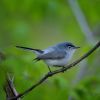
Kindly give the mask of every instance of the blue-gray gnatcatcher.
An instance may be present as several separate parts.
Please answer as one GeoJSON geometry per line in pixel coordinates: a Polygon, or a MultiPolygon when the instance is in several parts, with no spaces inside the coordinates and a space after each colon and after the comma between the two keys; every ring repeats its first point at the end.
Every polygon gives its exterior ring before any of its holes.
{"type": "Polygon", "coordinates": [[[37,56],[34,60],[39,61],[39,60],[43,60],[47,65],[49,69],[49,71],[51,71],[49,66],[53,66],[64,67],[71,58],[77,48],[80,48],[78,47],[77,47],[71,43],[69,42],[62,42],[64,43],[60,43],[55,45],[43,50],[30,48],[26,47],[18,46],[15,47],[21,48],[26,50],[30,50],[34,52],[37,56]]]}

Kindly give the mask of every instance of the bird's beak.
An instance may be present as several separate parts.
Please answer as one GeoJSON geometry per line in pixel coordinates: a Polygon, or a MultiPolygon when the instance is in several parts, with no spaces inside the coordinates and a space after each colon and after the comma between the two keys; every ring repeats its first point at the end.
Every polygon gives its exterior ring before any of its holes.
{"type": "Polygon", "coordinates": [[[79,47],[75,47],[75,49],[81,48],[79,47]]]}

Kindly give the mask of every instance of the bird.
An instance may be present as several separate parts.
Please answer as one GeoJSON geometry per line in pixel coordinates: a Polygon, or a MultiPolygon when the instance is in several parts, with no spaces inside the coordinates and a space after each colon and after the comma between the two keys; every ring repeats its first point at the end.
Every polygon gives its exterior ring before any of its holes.
{"type": "Polygon", "coordinates": [[[51,71],[50,66],[59,67],[65,68],[64,67],[69,61],[72,57],[74,53],[76,50],[77,49],[81,47],[79,47],[74,45],[70,42],[61,42],[63,43],[59,43],[55,45],[49,47],[43,50],[30,48],[28,47],[20,46],[16,46],[17,48],[21,48],[22,49],[31,51],[35,53],[36,54],[36,58],[33,59],[36,61],[38,61],[43,60],[46,64],[48,67],[50,73],[51,71]]]}

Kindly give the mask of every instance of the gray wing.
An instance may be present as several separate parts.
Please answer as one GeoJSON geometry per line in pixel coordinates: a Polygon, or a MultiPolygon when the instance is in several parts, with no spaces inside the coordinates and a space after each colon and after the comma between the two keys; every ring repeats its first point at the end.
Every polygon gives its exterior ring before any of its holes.
{"type": "Polygon", "coordinates": [[[66,52],[64,51],[51,51],[53,52],[49,52],[45,54],[41,55],[40,55],[35,59],[39,60],[52,59],[56,59],[54,60],[59,59],[61,59],[65,57],[66,56],[66,52]]]}

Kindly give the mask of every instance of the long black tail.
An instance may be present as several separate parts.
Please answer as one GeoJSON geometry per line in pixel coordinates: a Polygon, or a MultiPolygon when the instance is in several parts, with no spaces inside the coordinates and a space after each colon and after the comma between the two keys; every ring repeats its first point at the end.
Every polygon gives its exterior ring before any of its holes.
{"type": "Polygon", "coordinates": [[[35,49],[27,47],[17,46],[15,47],[20,48],[27,50],[30,50],[40,52],[38,53],[43,53],[43,51],[39,49],[35,49]]]}

